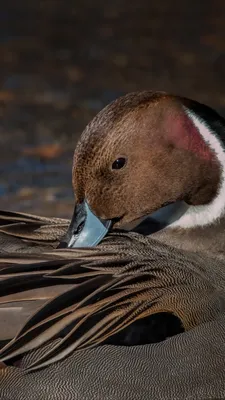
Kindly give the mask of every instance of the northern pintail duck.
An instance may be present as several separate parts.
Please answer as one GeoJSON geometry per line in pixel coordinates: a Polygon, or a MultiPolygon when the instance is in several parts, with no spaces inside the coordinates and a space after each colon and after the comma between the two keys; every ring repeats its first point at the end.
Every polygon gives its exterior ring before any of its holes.
{"type": "MultiPolygon", "coordinates": [[[[137,224],[143,218],[150,215],[149,231],[156,230],[152,237],[145,237],[132,233],[113,233],[95,249],[61,249],[23,256],[23,261],[15,254],[4,254],[1,264],[2,294],[3,309],[14,302],[28,304],[32,298],[28,290],[36,290],[36,297],[40,286],[51,288],[65,285],[63,290],[58,292],[56,297],[46,296],[50,302],[34,313],[13,340],[1,350],[2,360],[6,362],[44,344],[57,336],[58,340],[49,350],[42,352],[24,364],[32,370],[61,359],[77,349],[82,349],[104,343],[130,345],[156,342],[181,333],[173,338],[167,339],[164,345],[148,345],[170,369],[170,357],[174,350],[176,360],[184,370],[184,376],[180,375],[178,370],[169,373],[170,385],[175,377],[179,383],[177,389],[175,382],[171,393],[174,399],[176,389],[182,395],[184,378],[189,384],[185,393],[201,398],[224,395],[225,389],[222,381],[225,349],[221,344],[224,337],[224,262],[202,253],[207,251],[208,232],[218,232],[216,254],[223,250],[221,240],[223,209],[221,194],[223,190],[223,147],[215,132],[222,134],[225,122],[213,111],[192,101],[160,93],[144,92],[126,96],[112,103],[90,123],[83,134],[75,152],[73,174],[76,202],[74,217],[63,240],[69,247],[92,246],[100,242],[111,228],[121,228],[137,224]],[[185,354],[184,343],[187,339],[195,348],[197,343],[201,343],[201,350],[192,351],[187,363],[180,359],[185,354]],[[190,387],[196,375],[200,380],[192,393],[190,387]],[[153,238],[174,244],[183,251],[159,242],[153,238]],[[204,333],[207,344],[199,337],[200,331],[204,333]],[[195,234],[203,246],[199,248],[196,244],[195,234]],[[206,383],[216,377],[216,381],[209,387],[206,383]],[[207,346],[215,349],[214,355],[207,350],[207,346]],[[217,334],[212,336],[212,323],[217,334]],[[171,243],[170,237],[175,238],[175,243],[171,243]],[[200,376],[204,368],[208,372],[200,376]]],[[[28,238],[18,238],[10,221],[1,230],[3,235],[11,234],[16,245],[25,250],[28,238]]],[[[159,384],[147,393],[155,398],[172,398],[165,396],[165,388],[159,384]]],[[[138,359],[144,359],[144,368],[149,368],[145,346],[137,349],[138,359]]],[[[164,377],[154,361],[151,371],[161,381],[164,377]]],[[[7,390],[11,374],[4,368],[7,390]]],[[[145,398],[143,388],[134,398],[145,398]]],[[[32,240],[34,248],[39,246],[37,238],[32,240]]],[[[54,248],[59,237],[54,237],[51,244],[54,248]]],[[[64,232],[67,224],[62,221],[64,232]]]]}
{"type": "Polygon", "coordinates": [[[225,192],[225,120],[210,108],[192,100],[159,92],[140,92],[129,94],[116,100],[101,111],[85,129],[75,150],[73,169],[73,185],[76,195],[76,205],[73,220],[65,240],[69,247],[96,245],[112,227],[119,228],[135,225],[139,221],[157,211],[152,217],[151,222],[145,225],[151,230],[157,227],[157,238],[178,247],[195,251],[206,251],[219,255],[224,252],[225,192]],[[170,213],[164,206],[170,204],[170,213]]]}

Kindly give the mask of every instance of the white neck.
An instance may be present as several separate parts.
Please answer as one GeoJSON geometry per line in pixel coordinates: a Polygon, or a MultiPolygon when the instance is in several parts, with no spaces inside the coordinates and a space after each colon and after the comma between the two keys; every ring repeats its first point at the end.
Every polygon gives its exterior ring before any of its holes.
{"type": "Polygon", "coordinates": [[[185,108],[185,111],[194,124],[197,129],[198,129],[200,134],[209,147],[214,151],[222,169],[220,185],[216,196],[210,203],[206,205],[194,206],[189,206],[186,212],[176,221],[169,225],[171,228],[176,227],[185,228],[189,228],[199,226],[204,226],[209,225],[220,219],[224,215],[225,211],[225,153],[222,145],[216,135],[210,129],[205,122],[200,119],[194,112],[189,110],[190,109],[185,108]]]}

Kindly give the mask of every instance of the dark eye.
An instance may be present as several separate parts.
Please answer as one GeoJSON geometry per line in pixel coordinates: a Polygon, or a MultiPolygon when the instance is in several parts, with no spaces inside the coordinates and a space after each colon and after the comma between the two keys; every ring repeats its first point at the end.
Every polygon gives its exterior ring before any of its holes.
{"type": "Polygon", "coordinates": [[[112,165],[112,169],[118,169],[116,170],[123,168],[125,166],[126,162],[126,158],[121,157],[121,158],[116,159],[113,163],[112,165]]]}

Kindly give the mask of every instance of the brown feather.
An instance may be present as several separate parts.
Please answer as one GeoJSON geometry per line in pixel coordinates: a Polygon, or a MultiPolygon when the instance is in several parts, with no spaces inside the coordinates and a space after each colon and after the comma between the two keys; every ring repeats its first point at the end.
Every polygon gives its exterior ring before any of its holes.
{"type": "Polygon", "coordinates": [[[41,252],[44,250],[56,248],[64,234],[65,234],[69,224],[68,220],[57,218],[48,218],[40,216],[34,216],[29,214],[5,211],[0,210],[0,251],[5,253],[18,252],[22,253],[41,252]],[[9,241],[9,235],[11,238],[9,241]]]}
{"type": "MultiPolygon", "coordinates": [[[[95,249],[54,250],[38,255],[35,263],[35,255],[20,254],[24,264],[17,261],[18,256],[9,255],[8,263],[2,266],[1,279],[5,286],[5,291],[10,292],[13,300],[19,291],[23,290],[23,296],[18,297],[18,302],[32,302],[31,284],[35,291],[35,298],[38,298],[38,288],[42,285],[39,298],[43,297],[44,288],[61,286],[63,293],[52,292],[42,307],[32,315],[21,331],[1,350],[1,360],[8,360],[42,345],[57,335],[62,339],[30,368],[38,368],[59,360],[77,349],[95,346],[105,341],[136,321],[158,312],[171,312],[181,320],[185,330],[193,329],[197,325],[212,320],[224,312],[225,271],[223,262],[188,252],[180,251],[149,238],[133,233],[112,233],[95,249]]],[[[6,296],[0,299],[1,307],[5,307],[6,296]]]]}

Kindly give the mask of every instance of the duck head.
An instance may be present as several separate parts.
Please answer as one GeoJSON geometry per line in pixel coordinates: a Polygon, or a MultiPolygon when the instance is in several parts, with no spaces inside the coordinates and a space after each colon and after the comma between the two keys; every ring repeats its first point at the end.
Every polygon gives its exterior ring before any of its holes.
{"type": "Polygon", "coordinates": [[[94,246],[104,237],[111,227],[122,228],[130,224],[136,224],[143,218],[161,209],[166,205],[184,201],[187,206],[182,214],[172,225],[187,228],[194,226],[207,224],[218,218],[224,209],[225,200],[221,201],[224,190],[224,172],[225,159],[222,142],[217,134],[224,133],[225,121],[210,108],[194,101],[160,92],[139,92],[129,94],[118,99],[103,109],[86,127],[75,150],[72,176],[76,200],[75,210],[66,238],[67,246],[72,247],[94,246]]]}

